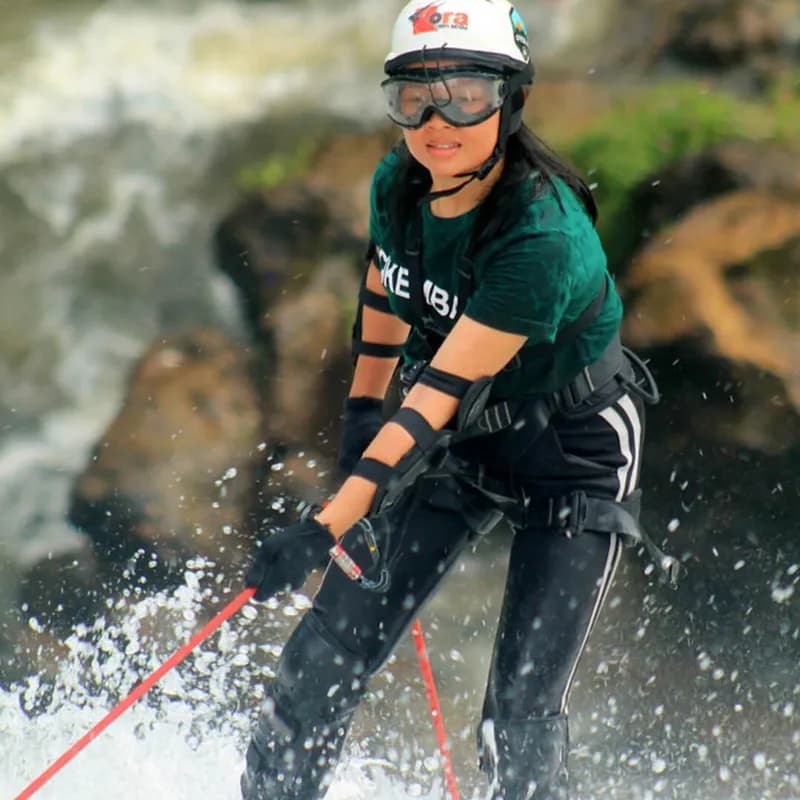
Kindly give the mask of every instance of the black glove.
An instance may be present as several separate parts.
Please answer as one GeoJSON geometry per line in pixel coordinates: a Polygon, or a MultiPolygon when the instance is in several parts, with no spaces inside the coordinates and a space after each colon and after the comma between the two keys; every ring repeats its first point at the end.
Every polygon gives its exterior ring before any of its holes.
{"type": "Polygon", "coordinates": [[[294,590],[302,586],[312,569],[325,565],[329,557],[327,552],[335,543],[335,538],[326,527],[314,519],[308,518],[277,530],[266,537],[246,575],[246,585],[257,589],[253,597],[255,601],[263,602],[281,590],[294,590]]]}
{"type": "Polygon", "coordinates": [[[365,397],[356,397],[346,399],[344,410],[343,424],[337,462],[340,469],[345,473],[349,475],[361,457],[364,451],[374,438],[383,425],[383,401],[377,398],[365,397]]]}

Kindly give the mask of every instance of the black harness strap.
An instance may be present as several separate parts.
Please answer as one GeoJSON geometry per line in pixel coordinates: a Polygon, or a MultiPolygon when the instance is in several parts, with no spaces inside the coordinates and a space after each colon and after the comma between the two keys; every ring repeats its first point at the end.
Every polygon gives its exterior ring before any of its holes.
{"type": "Polygon", "coordinates": [[[577,318],[560,330],[553,342],[540,342],[526,349],[526,353],[548,353],[561,348],[566,344],[574,340],[593,323],[602,309],[606,299],[608,291],[609,277],[606,272],[598,292],[590,303],[577,318]]]}
{"type": "Polygon", "coordinates": [[[414,441],[416,446],[425,451],[429,450],[439,438],[439,431],[433,428],[424,416],[414,409],[409,407],[402,407],[387,421],[396,424],[403,428],[411,437],[414,441]]]}
{"type": "Polygon", "coordinates": [[[420,372],[417,382],[430,387],[434,389],[457,399],[462,399],[473,383],[473,381],[451,373],[435,368],[429,364],[420,372]]]}
{"type": "Polygon", "coordinates": [[[358,296],[359,302],[352,329],[351,355],[354,360],[360,355],[381,358],[398,358],[402,355],[403,345],[367,342],[362,339],[362,309],[366,306],[383,313],[392,313],[387,296],[382,295],[367,288],[366,283],[368,270],[374,259],[376,248],[375,244],[370,242],[365,255],[365,267],[362,277],[358,296]]]}
{"type": "MultiPolygon", "coordinates": [[[[625,355],[618,336],[614,336],[600,359],[587,366],[564,388],[551,394],[533,395],[487,404],[492,381],[488,379],[481,379],[470,384],[458,412],[458,427],[454,439],[459,440],[498,432],[517,424],[526,428],[520,433],[533,442],[538,434],[545,430],[554,414],[560,411],[573,411],[589,398],[596,389],[604,386],[617,377],[622,380],[627,380],[624,376],[625,355]],[[515,422],[524,408],[524,419],[521,423],[515,422]]],[[[431,367],[427,367],[422,373],[424,375],[431,367]]]]}
{"type": "Polygon", "coordinates": [[[677,559],[664,553],[639,523],[642,490],[638,489],[622,501],[616,501],[588,496],[581,489],[559,498],[551,498],[546,506],[541,508],[529,507],[526,516],[526,524],[557,531],[568,537],[589,533],[607,534],[616,533],[626,539],[629,544],[643,546],[653,561],[673,587],[677,582],[681,568],[677,559]]]}
{"type": "Polygon", "coordinates": [[[387,464],[376,459],[368,457],[363,457],[357,462],[350,475],[363,478],[373,483],[380,489],[384,488],[388,484],[394,473],[394,468],[387,464]]]}
{"type": "MultiPolygon", "coordinates": [[[[411,312],[419,324],[414,326],[413,332],[425,339],[433,355],[446,334],[433,328],[433,319],[429,317],[425,310],[424,287],[422,272],[422,223],[421,210],[417,209],[410,222],[405,253],[405,264],[409,274],[411,312]],[[426,327],[438,337],[438,342],[434,347],[427,339],[426,327]]],[[[457,297],[462,309],[472,292],[474,277],[474,269],[471,256],[472,242],[459,262],[457,297]]]]}
{"type": "Polygon", "coordinates": [[[361,305],[383,313],[389,314],[393,313],[387,296],[374,291],[362,284],[358,297],[361,305]]]}
{"type": "Polygon", "coordinates": [[[351,349],[352,356],[364,355],[381,358],[398,358],[402,353],[403,345],[382,344],[369,342],[353,338],[351,349]]]}
{"type": "Polygon", "coordinates": [[[375,484],[381,494],[391,482],[403,477],[403,473],[412,463],[416,468],[419,462],[427,458],[428,454],[449,439],[450,433],[434,429],[422,414],[412,408],[402,407],[386,422],[392,422],[403,428],[414,441],[411,451],[394,467],[371,457],[363,457],[358,461],[351,474],[368,480],[375,484]]]}
{"type": "Polygon", "coordinates": [[[409,234],[405,250],[405,265],[408,271],[408,276],[410,291],[410,302],[412,314],[421,325],[425,319],[422,271],[422,237],[420,212],[418,211],[412,218],[409,234]]]}

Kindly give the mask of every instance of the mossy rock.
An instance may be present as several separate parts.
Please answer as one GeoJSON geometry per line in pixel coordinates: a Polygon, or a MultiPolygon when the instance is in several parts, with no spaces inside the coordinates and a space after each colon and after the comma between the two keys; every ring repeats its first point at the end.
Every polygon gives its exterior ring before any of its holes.
{"type": "Polygon", "coordinates": [[[306,174],[309,170],[323,143],[322,134],[310,135],[293,140],[291,147],[282,147],[268,154],[262,159],[243,168],[238,175],[238,183],[243,190],[270,189],[288,183],[306,174]]]}
{"type": "Polygon", "coordinates": [[[723,142],[744,138],[757,141],[796,146],[800,139],[800,99],[794,92],[786,90],[772,91],[759,100],[746,100],[724,91],[717,91],[700,82],[670,82],[645,90],[634,90],[598,119],[591,129],[572,139],[567,136],[557,144],[573,163],[588,176],[595,191],[601,213],[599,227],[613,271],[620,271],[641,242],[642,234],[641,218],[633,201],[634,191],[644,180],[657,181],[659,171],[679,160],[723,142]]]}

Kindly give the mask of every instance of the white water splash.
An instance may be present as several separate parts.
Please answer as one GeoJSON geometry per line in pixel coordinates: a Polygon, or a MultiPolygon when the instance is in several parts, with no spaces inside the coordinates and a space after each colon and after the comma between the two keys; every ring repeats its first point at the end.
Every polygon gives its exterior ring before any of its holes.
{"type": "MultiPolygon", "coordinates": [[[[285,605],[273,602],[261,607],[246,606],[147,695],[115,721],[34,795],[42,800],[107,800],[111,788],[115,800],[132,800],[199,795],[220,800],[239,800],[238,781],[263,679],[269,676],[292,619],[309,605],[306,596],[296,593],[285,605]]],[[[14,797],[104,717],[123,698],[199,628],[207,607],[220,608],[226,601],[211,571],[198,561],[186,575],[186,584],[171,594],[156,594],[131,603],[123,598],[108,605],[108,614],[90,626],[80,625],[66,642],[66,652],[51,683],[35,675],[13,690],[0,692],[0,737],[4,743],[0,760],[0,797],[14,797]]],[[[423,800],[441,797],[441,783],[425,769],[419,779],[404,777],[389,760],[370,757],[368,742],[355,742],[339,769],[328,800],[423,800]]],[[[43,631],[41,623],[31,620],[32,630],[43,631]]]]}

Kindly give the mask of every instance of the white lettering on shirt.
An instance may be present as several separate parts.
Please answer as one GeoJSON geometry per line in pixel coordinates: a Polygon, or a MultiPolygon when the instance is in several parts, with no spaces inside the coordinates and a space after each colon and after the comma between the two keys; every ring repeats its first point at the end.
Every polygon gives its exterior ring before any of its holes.
{"type": "MultiPolygon", "coordinates": [[[[376,252],[382,286],[389,292],[408,301],[411,296],[410,274],[408,269],[396,263],[384,249],[377,245],[376,252]]],[[[459,302],[457,295],[452,295],[446,290],[435,284],[430,280],[425,280],[423,284],[423,294],[426,304],[436,312],[439,316],[454,320],[458,314],[459,302]]]]}

